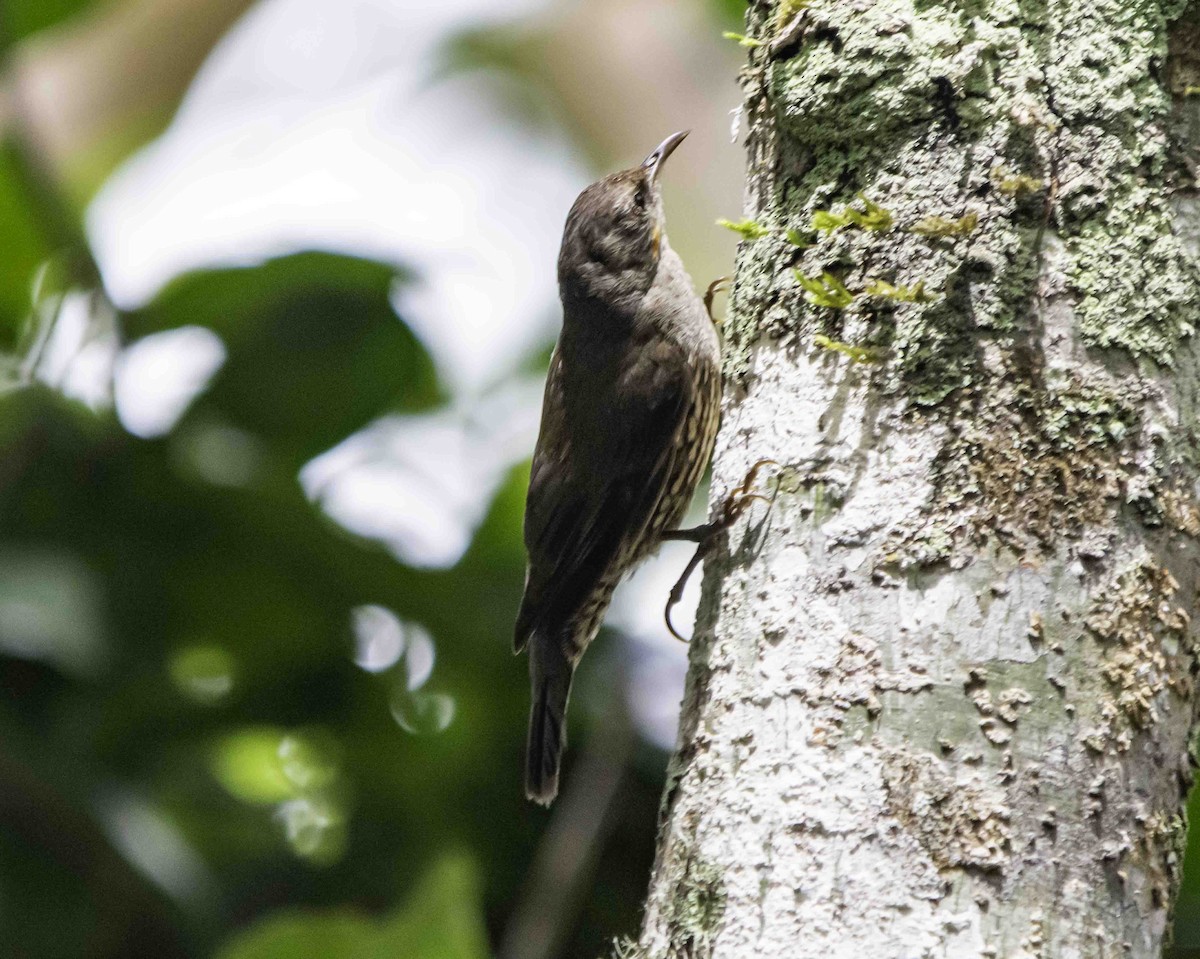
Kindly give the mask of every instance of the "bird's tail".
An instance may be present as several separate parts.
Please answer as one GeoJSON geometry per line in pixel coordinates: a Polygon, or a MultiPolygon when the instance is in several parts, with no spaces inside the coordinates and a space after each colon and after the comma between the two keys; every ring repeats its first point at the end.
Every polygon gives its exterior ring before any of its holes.
{"type": "Polygon", "coordinates": [[[561,760],[566,744],[565,716],[574,669],[566,658],[557,639],[535,636],[530,649],[530,670],[532,701],[526,751],[525,791],[529,799],[547,807],[557,795],[561,760]]]}

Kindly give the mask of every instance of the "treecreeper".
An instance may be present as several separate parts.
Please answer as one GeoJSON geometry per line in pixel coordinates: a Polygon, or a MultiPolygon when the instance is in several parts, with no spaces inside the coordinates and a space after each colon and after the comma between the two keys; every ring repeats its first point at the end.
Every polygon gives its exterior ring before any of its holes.
{"type": "Polygon", "coordinates": [[[727,523],[715,523],[690,531],[676,530],[711,457],[718,426],[721,395],[720,347],[716,330],[680,259],[667,241],[660,185],[663,166],[687,133],[671,135],[638,166],[600,179],[581,192],[567,216],[557,269],[564,322],[549,368],[526,505],[524,536],[528,554],[526,585],[515,628],[514,651],[528,649],[532,700],[526,752],[525,787],[528,798],[548,805],[557,793],[565,736],[565,716],[574,670],[599,628],[617,583],[668,538],[701,542],[727,523]]]}

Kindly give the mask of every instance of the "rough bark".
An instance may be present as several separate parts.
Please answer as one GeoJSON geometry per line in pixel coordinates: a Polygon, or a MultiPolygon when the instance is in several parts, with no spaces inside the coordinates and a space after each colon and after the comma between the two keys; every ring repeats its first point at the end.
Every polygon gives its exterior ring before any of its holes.
{"type": "Polygon", "coordinates": [[[759,40],[745,74],[749,161],[748,214],[771,232],[741,249],[727,335],[727,397],[715,468],[714,503],[762,456],[783,464],[770,508],[755,508],[709,566],[639,952],[648,956],[929,957],[1158,957],[1179,878],[1195,710],[1195,610],[1200,539],[1196,329],[1200,316],[1195,135],[1200,126],[1200,6],[1169,0],[790,0],[750,6],[747,34],[759,40]],[[842,228],[809,236],[814,210],[866,209],[859,191],[891,214],[890,229],[842,228]],[[843,309],[812,305],[793,270],[813,278],[828,270],[855,296],[843,309]],[[906,289],[914,302],[865,293],[875,278],[906,289]],[[820,348],[817,335],[855,349],[820,348]]]}

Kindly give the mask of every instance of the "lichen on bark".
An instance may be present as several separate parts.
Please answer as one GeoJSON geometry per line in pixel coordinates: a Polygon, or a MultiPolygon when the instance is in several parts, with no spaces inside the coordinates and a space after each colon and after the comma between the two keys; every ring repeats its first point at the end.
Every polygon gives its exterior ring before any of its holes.
{"type": "Polygon", "coordinates": [[[699,954],[677,919],[689,914],[691,862],[720,887],[720,922],[705,924],[704,954],[724,959],[793,949],[812,956],[1147,957],[1159,954],[1179,873],[1188,744],[1195,731],[1195,609],[1200,530],[1195,326],[1200,312],[1200,193],[1196,189],[1200,8],[1169,0],[795,0],[750,5],[747,33],[761,40],[744,72],[749,162],[747,213],[769,231],[740,251],[727,332],[727,405],[714,471],[715,502],[764,455],[780,462],[770,507],[753,510],[709,567],[640,949],[652,957],[699,954]]]}

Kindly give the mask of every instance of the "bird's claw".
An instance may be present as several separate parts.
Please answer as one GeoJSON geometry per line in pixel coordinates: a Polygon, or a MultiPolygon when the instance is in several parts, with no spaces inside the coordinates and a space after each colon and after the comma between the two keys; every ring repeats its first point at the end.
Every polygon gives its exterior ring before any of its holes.
{"type": "Polygon", "coordinates": [[[675,628],[671,619],[671,612],[681,599],[687,583],[695,569],[700,563],[711,547],[711,540],[704,540],[699,543],[693,556],[670,592],[664,612],[664,620],[667,627],[672,636],[681,642],[686,643],[690,641],[682,636],[675,628]]]}
{"type": "Polygon", "coordinates": [[[765,495],[752,491],[763,468],[769,465],[779,466],[778,462],[769,458],[764,458],[757,461],[747,473],[742,483],[728,494],[722,507],[720,519],[714,524],[719,532],[727,529],[735,523],[754,501],[771,502],[765,495]]]}
{"type": "Polygon", "coordinates": [[[755,462],[748,471],[741,485],[734,490],[732,495],[743,495],[749,493],[756,483],[758,476],[764,467],[769,466],[779,466],[778,461],[770,458],[762,458],[755,462]]]}
{"type": "Polygon", "coordinates": [[[770,502],[767,496],[752,491],[763,468],[769,465],[780,465],[774,459],[764,458],[756,462],[747,473],[741,485],[730,492],[723,503],[718,520],[693,529],[668,531],[663,535],[663,539],[681,539],[697,542],[696,551],[671,591],[664,612],[664,618],[667,628],[674,637],[682,642],[689,642],[674,628],[671,618],[671,612],[681,599],[687,583],[695,569],[714,546],[719,535],[729,529],[744,513],[755,500],[770,502]]]}
{"type": "Polygon", "coordinates": [[[714,324],[719,325],[719,323],[713,314],[713,302],[716,294],[726,288],[731,278],[727,276],[722,276],[710,283],[704,296],[703,301],[707,312],[710,319],[714,324]]]}

